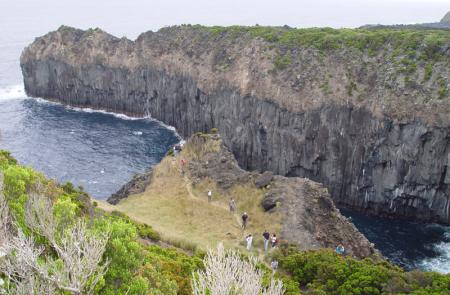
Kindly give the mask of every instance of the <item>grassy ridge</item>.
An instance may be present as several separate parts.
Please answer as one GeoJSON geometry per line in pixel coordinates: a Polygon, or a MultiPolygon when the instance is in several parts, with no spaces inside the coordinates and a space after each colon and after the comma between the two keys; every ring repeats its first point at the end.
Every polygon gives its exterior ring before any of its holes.
{"type": "MultiPolygon", "coordinates": [[[[450,42],[450,31],[442,30],[393,29],[344,29],[322,28],[312,28],[300,29],[285,27],[249,26],[214,26],[210,27],[198,25],[183,25],[184,28],[191,28],[209,33],[214,37],[231,38],[235,39],[244,37],[261,38],[270,43],[277,45],[284,46],[290,49],[305,47],[314,47],[320,50],[334,50],[347,47],[357,49],[361,51],[366,51],[371,55],[388,47],[394,49],[394,55],[399,55],[420,49],[421,53],[418,57],[422,60],[429,61],[434,61],[446,58],[448,62],[448,59],[442,47],[450,42]]],[[[169,30],[176,27],[169,27],[161,30],[169,30]]]]}

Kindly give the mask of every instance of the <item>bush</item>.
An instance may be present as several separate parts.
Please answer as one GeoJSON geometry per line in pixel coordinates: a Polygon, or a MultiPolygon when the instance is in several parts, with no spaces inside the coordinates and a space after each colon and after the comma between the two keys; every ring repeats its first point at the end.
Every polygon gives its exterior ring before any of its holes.
{"type": "Polygon", "coordinates": [[[288,67],[292,62],[292,60],[290,56],[286,54],[287,55],[279,55],[275,58],[274,63],[275,69],[278,70],[282,70],[288,67]]]}
{"type": "Polygon", "coordinates": [[[378,262],[368,259],[359,260],[349,257],[345,257],[337,254],[331,250],[324,250],[300,252],[294,248],[286,246],[273,255],[279,260],[282,269],[288,272],[299,285],[308,290],[307,294],[334,294],[338,295],[351,294],[398,294],[402,293],[425,294],[448,294],[450,285],[450,275],[442,275],[437,273],[417,271],[405,272],[400,268],[385,261],[378,262]]]}

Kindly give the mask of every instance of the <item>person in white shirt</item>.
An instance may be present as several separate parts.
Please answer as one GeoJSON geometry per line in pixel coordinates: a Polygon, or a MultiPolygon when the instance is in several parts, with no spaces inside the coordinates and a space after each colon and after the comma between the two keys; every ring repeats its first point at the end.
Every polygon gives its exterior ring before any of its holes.
{"type": "Polygon", "coordinates": [[[247,250],[250,250],[252,245],[252,242],[253,238],[251,234],[250,234],[246,237],[247,247],[246,245],[247,250]]]}
{"type": "Polygon", "coordinates": [[[276,247],[277,243],[277,239],[276,234],[273,234],[272,237],[272,248],[276,247]]]}
{"type": "Polygon", "coordinates": [[[208,202],[211,202],[212,198],[212,192],[209,190],[207,194],[208,196],[208,202]]]}

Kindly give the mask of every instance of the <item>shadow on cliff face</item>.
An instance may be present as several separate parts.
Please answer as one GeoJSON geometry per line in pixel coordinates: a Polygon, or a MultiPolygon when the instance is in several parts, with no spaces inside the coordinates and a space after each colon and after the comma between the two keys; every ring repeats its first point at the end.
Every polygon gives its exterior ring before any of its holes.
{"type": "MultiPolygon", "coordinates": [[[[138,115],[149,115],[176,128],[185,137],[214,127],[219,129],[225,144],[235,155],[241,167],[248,170],[264,171],[269,170],[277,174],[306,177],[324,184],[338,204],[376,215],[399,216],[427,221],[450,223],[449,197],[450,193],[450,127],[427,126],[420,121],[399,122],[364,108],[353,107],[351,103],[341,104],[330,102],[301,112],[281,107],[274,99],[252,95],[253,91],[243,92],[224,80],[214,81],[215,88],[209,91],[203,89],[194,71],[178,72],[154,63],[137,66],[118,66],[93,57],[89,63],[77,65],[69,63],[73,56],[62,57],[55,53],[47,58],[39,58],[29,49],[21,59],[26,92],[30,95],[53,99],[72,105],[85,106],[138,115]]],[[[121,50],[131,50],[136,44],[104,37],[108,44],[121,50]]],[[[143,37],[139,41],[139,53],[146,57],[145,46],[152,46],[143,37]]],[[[48,48],[36,41],[33,46],[48,48]]],[[[157,39],[157,35],[150,34],[151,38],[157,39]]]]}

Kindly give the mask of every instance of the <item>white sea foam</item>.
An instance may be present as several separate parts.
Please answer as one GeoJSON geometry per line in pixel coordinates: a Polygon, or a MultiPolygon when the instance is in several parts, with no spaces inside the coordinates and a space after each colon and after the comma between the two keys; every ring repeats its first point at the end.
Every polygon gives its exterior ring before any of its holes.
{"type": "Polygon", "coordinates": [[[143,134],[143,132],[141,131],[133,131],[133,135],[135,135],[139,136],[143,134]]]}
{"type": "MultiPolygon", "coordinates": [[[[125,114],[120,113],[116,113],[103,110],[88,108],[75,107],[64,105],[68,109],[76,111],[91,113],[101,113],[111,115],[124,120],[151,120],[156,122],[167,129],[173,131],[178,138],[182,140],[181,136],[177,132],[175,127],[167,125],[162,122],[155,119],[150,116],[140,117],[132,117],[125,114]]],[[[23,84],[19,84],[17,85],[13,85],[2,88],[0,88],[0,100],[17,99],[21,99],[28,98],[25,92],[23,84]]],[[[63,105],[62,103],[51,101],[41,98],[34,98],[37,102],[41,103],[57,105],[63,105]]]]}
{"type": "Polygon", "coordinates": [[[446,273],[444,274],[450,273],[450,243],[446,242],[441,242],[433,246],[434,250],[440,254],[436,257],[430,258],[425,259],[419,263],[419,268],[430,271],[435,271],[441,273],[446,273]]]}
{"type": "Polygon", "coordinates": [[[99,113],[111,115],[124,120],[142,120],[147,119],[144,117],[133,117],[120,113],[109,112],[109,111],[97,109],[87,108],[76,107],[68,106],[64,106],[68,109],[72,109],[71,110],[89,113],[99,113]]]}
{"type": "Polygon", "coordinates": [[[24,88],[22,84],[18,84],[20,85],[13,85],[0,88],[0,100],[4,100],[19,99],[27,98],[24,88]]]}

